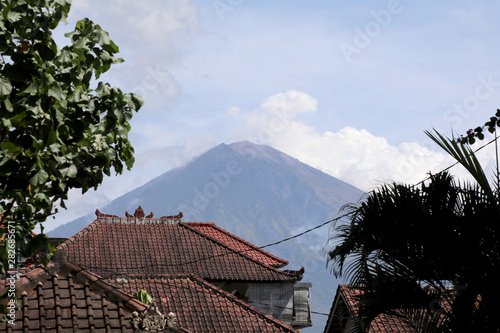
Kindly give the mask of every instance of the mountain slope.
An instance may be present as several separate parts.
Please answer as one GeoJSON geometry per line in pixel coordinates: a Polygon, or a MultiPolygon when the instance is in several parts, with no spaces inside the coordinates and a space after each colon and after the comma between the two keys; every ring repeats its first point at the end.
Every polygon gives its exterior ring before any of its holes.
{"type": "MultiPolygon", "coordinates": [[[[343,204],[357,202],[363,193],[354,187],[309,166],[287,155],[272,148],[247,142],[227,144],[217,146],[183,167],[169,171],[144,185],[116,199],[104,207],[98,207],[102,213],[124,216],[126,210],[132,213],[140,204],[147,212],[153,211],[155,216],[172,215],[183,212],[183,221],[215,222],[218,226],[258,246],[276,242],[320,224],[336,215],[343,204]]],[[[304,265],[306,271],[303,282],[313,282],[311,308],[317,312],[328,313],[337,283],[327,270],[324,250],[328,237],[328,227],[326,226],[298,238],[265,249],[273,254],[290,262],[288,269],[298,269],[304,265]]],[[[70,237],[92,222],[96,216],[90,214],[84,217],[57,228],[48,234],[53,237],[70,237]]],[[[313,316],[314,327],[305,332],[322,332],[325,316],[313,316]]]]}

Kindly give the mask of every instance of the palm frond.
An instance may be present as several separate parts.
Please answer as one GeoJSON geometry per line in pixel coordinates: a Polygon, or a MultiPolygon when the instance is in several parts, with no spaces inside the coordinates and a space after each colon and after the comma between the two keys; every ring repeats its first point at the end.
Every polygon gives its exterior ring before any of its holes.
{"type": "Polygon", "coordinates": [[[454,140],[449,139],[443,136],[438,132],[435,129],[434,132],[424,131],[425,134],[430,138],[459,163],[466,168],[466,169],[488,195],[488,196],[493,197],[493,191],[481,165],[477,159],[474,153],[467,144],[460,143],[454,140]]]}

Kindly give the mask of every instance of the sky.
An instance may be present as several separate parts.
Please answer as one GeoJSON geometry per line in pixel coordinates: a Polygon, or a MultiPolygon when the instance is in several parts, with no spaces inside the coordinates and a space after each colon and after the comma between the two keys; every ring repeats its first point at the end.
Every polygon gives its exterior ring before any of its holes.
{"type": "MultiPolygon", "coordinates": [[[[173,168],[181,166],[218,144],[245,140],[270,146],[367,192],[386,182],[417,183],[425,178],[428,172],[437,172],[453,163],[423,132],[434,129],[447,136],[465,134],[467,130],[483,124],[500,108],[499,22],[500,1],[418,1],[400,0],[378,1],[259,1],[237,0],[203,1],[175,0],[115,0],[111,1],[73,0],[67,24],[62,23],[53,34],[61,46],[68,42],[62,34],[73,30],[77,20],[88,17],[107,31],[120,49],[119,55],[126,62],[114,66],[100,79],[127,92],[136,92],[144,98],[145,104],[131,121],[130,139],[135,149],[136,162],[132,170],[106,179],[97,191],[89,191],[84,195],[73,189],[67,203],[68,210],[59,212],[53,221],[45,224],[46,231],[104,206],[110,201],[173,168]]],[[[490,145],[480,152],[481,162],[490,169],[495,165],[494,146],[490,145]]],[[[451,172],[461,178],[466,173],[456,166],[451,172]]],[[[472,148],[478,148],[493,137],[487,136],[485,142],[476,143],[472,148]]]]}

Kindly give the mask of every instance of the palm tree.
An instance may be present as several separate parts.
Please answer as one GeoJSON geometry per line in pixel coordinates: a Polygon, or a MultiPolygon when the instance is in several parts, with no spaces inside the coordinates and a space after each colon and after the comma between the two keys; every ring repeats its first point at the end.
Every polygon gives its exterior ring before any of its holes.
{"type": "Polygon", "coordinates": [[[395,184],[386,184],[370,192],[365,200],[359,204],[344,206],[349,222],[335,225],[333,238],[334,248],[329,253],[329,261],[336,276],[343,276],[355,287],[361,289],[358,308],[359,330],[367,331],[372,320],[381,313],[397,315],[417,332],[500,332],[500,236],[500,207],[498,185],[492,186],[488,183],[480,164],[469,146],[443,137],[438,133],[425,132],[429,136],[468,170],[476,182],[458,183],[447,171],[431,175],[427,181],[417,185],[395,184]]]}

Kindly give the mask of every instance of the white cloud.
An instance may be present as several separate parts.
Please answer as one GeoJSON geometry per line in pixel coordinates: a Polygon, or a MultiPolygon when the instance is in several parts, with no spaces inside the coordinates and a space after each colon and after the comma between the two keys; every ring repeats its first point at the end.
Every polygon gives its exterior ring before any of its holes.
{"type": "Polygon", "coordinates": [[[295,90],[291,90],[284,93],[279,93],[271,96],[267,98],[262,102],[261,107],[265,112],[277,113],[281,113],[287,115],[293,115],[302,113],[310,111],[316,111],[317,107],[317,100],[313,98],[305,93],[295,90]]]}
{"type": "Polygon", "coordinates": [[[336,132],[327,131],[318,133],[313,127],[302,123],[297,115],[304,112],[316,111],[318,102],[314,98],[300,91],[292,90],[287,92],[273,95],[265,99],[260,108],[240,116],[237,131],[230,139],[235,140],[249,140],[259,144],[264,144],[272,146],[306,163],[327,173],[362,189],[367,190],[382,182],[394,181],[412,183],[416,183],[424,179],[427,173],[446,164],[450,159],[442,153],[433,151],[417,143],[402,143],[396,146],[391,146],[385,138],[375,136],[366,130],[347,126],[336,132]]]}
{"type": "Polygon", "coordinates": [[[241,110],[239,107],[234,106],[230,106],[226,111],[224,115],[226,117],[236,117],[240,114],[241,110]]]}

